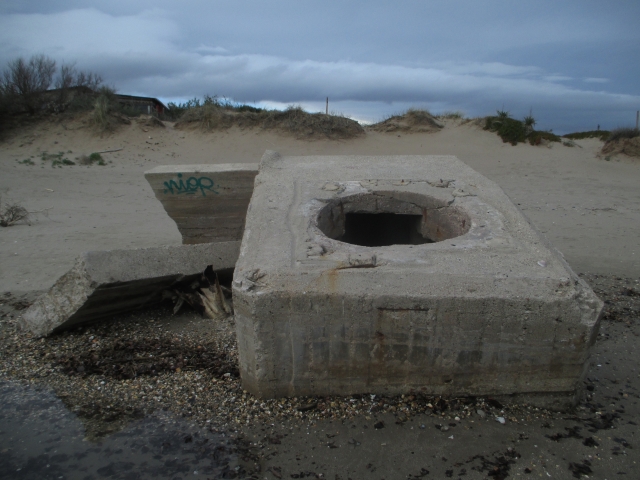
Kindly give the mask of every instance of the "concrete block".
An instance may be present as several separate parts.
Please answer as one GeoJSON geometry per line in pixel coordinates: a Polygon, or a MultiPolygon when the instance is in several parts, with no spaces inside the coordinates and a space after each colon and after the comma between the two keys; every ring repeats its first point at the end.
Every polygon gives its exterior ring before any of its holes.
{"type": "Polygon", "coordinates": [[[220,164],[212,165],[159,166],[145,173],[145,177],[167,213],[176,223],[183,238],[183,244],[193,244],[241,240],[247,208],[253,191],[254,179],[258,170],[258,164],[220,164]]]}
{"type": "Polygon", "coordinates": [[[598,328],[602,304],[589,287],[575,275],[557,251],[532,226],[497,185],[452,156],[337,156],[283,157],[268,151],[263,158],[249,210],[233,284],[240,369],[244,388],[261,397],[369,393],[395,394],[418,390],[429,394],[490,396],[522,395],[535,404],[565,406],[576,398],[598,328]]]}
{"type": "Polygon", "coordinates": [[[39,336],[47,335],[82,323],[89,322],[160,302],[162,298],[162,291],[180,282],[187,282],[196,279],[210,264],[215,271],[229,271],[233,269],[239,253],[240,241],[186,246],[170,246],[142,249],[87,252],[78,257],[73,268],[59,279],[50,290],[27,309],[21,320],[21,326],[39,336]]]}

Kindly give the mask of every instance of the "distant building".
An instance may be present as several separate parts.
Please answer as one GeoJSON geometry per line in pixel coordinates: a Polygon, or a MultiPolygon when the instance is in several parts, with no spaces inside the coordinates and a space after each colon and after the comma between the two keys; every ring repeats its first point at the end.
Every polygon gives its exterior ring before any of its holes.
{"type": "MultiPolygon", "coordinates": [[[[120,105],[124,114],[135,116],[141,114],[147,114],[162,117],[169,110],[158,98],[118,94],[114,94],[114,98],[120,105]]],[[[87,98],[92,102],[100,93],[85,86],[76,86],[62,89],[50,89],[44,93],[45,102],[43,108],[55,111],[66,108],[69,103],[80,98],[87,98]]]]}
{"type": "Polygon", "coordinates": [[[156,98],[116,94],[115,96],[118,102],[127,109],[135,110],[136,112],[146,114],[153,114],[162,117],[167,110],[167,108],[161,101],[156,98]]]}

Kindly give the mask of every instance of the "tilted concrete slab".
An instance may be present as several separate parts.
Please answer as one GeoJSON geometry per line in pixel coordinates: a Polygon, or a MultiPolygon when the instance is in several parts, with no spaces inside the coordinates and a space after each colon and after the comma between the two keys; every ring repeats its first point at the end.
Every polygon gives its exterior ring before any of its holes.
{"type": "Polygon", "coordinates": [[[247,208],[253,191],[255,177],[258,171],[258,164],[226,164],[212,165],[205,164],[201,165],[160,166],[144,173],[145,177],[167,213],[176,223],[185,244],[193,244],[241,240],[247,208]]]}
{"type": "Polygon", "coordinates": [[[598,329],[602,302],[531,225],[497,185],[452,156],[341,156],[283,157],[268,151],[262,160],[248,214],[239,260],[234,275],[233,290],[242,387],[261,397],[421,391],[429,394],[495,396],[522,394],[532,403],[565,407],[577,394],[598,329]]]}
{"type": "Polygon", "coordinates": [[[78,257],[73,268],[59,279],[51,289],[26,310],[21,319],[21,326],[39,336],[47,335],[86,322],[90,322],[145,306],[156,304],[162,300],[162,291],[178,283],[196,279],[210,264],[215,271],[233,270],[239,251],[240,241],[210,244],[169,246],[141,249],[87,252],[78,257]]]}

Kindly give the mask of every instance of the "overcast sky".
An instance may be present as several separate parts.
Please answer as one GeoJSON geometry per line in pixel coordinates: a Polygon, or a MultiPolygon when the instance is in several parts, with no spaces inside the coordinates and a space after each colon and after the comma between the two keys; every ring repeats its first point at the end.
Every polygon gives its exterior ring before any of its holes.
{"type": "Polygon", "coordinates": [[[224,96],[236,101],[279,108],[296,103],[311,111],[324,111],[325,97],[329,97],[330,109],[362,121],[376,121],[410,107],[427,108],[434,113],[459,110],[470,116],[488,115],[503,108],[519,119],[532,110],[540,128],[561,132],[635,125],[635,113],[640,107],[640,2],[636,0],[496,1],[466,0],[409,1],[321,1],[109,0],[1,0],[0,5],[0,64],[21,56],[43,53],[61,62],[75,62],[78,68],[96,71],[120,93],[158,97],[165,102],[179,101],[206,94],[224,96]]]}

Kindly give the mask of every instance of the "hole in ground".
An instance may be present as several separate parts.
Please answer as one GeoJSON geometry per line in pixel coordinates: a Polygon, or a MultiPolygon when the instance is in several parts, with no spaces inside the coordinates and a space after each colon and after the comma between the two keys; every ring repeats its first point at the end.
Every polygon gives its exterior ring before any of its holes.
{"type": "Polygon", "coordinates": [[[379,191],[374,194],[360,194],[336,198],[328,202],[318,213],[316,220],[316,227],[329,238],[350,244],[368,247],[379,247],[397,245],[416,245],[439,242],[457,237],[467,233],[471,225],[470,217],[460,208],[444,200],[411,192],[397,192],[379,191]]]}
{"type": "Polygon", "coordinates": [[[433,242],[420,234],[420,227],[422,220],[422,215],[416,215],[385,213],[345,213],[344,235],[335,239],[343,242],[361,246],[374,247],[396,245],[416,245],[433,242]]]}

